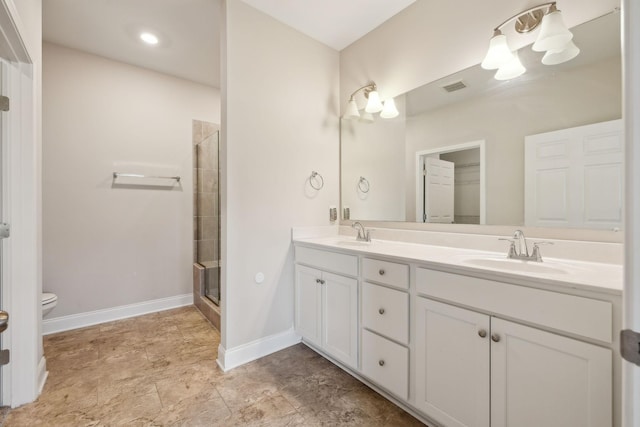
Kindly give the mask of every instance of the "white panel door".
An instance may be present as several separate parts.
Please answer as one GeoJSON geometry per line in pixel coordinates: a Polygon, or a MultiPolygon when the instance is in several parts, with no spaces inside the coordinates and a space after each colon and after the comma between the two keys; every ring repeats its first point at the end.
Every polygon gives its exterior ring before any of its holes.
{"type": "Polygon", "coordinates": [[[435,420],[448,427],[489,427],[490,403],[489,397],[490,383],[489,363],[490,351],[490,318],[486,315],[423,298],[417,298],[416,307],[416,358],[415,362],[416,406],[435,420]]]}
{"type": "Polygon", "coordinates": [[[624,146],[622,124],[621,120],[606,122],[560,130],[526,137],[525,142],[525,225],[530,226],[557,226],[579,228],[613,228],[622,226],[622,208],[624,187],[623,158],[624,146]]]}
{"type": "Polygon", "coordinates": [[[430,157],[425,158],[425,210],[426,218],[425,222],[434,223],[454,223],[454,163],[430,157]]]}
{"type": "Polygon", "coordinates": [[[491,346],[491,427],[608,427],[612,425],[612,355],[611,350],[492,317],[491,324],[492,339],[491,346]]]}
{"type": "Polygon", "coordinates": [[[321,305],[322,301],[321,294],[321,271],[304,266],[296,265],[296,292],[295,299],[296,303],[295,312],[295,322],[296,332],[306,340],[321,347],[321,305]]]}
{"type": "Polygon", "coordinates": [[[325,351],[350,367],[357,368],[357,354],[358,302],[357,281],[358,280],[324,272],[322,287],[322,317],[323,321],[322,346],[325,351]]]}

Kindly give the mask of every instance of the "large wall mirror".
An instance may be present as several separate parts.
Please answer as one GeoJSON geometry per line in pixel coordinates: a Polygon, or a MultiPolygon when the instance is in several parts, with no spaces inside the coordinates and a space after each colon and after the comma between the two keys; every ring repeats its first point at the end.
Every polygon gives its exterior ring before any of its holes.
{"type": "Polygon", "coordinates": [[[413,90],[394,99],[401,115],[393,119],[367,121],[343,119],[341,123],[341,195],[343,219],[378,221],[435,222],[447,223],[613,229],[620,227],[622,219],[623,181],[622,91],[620,35],[620,14],[612,13],[570,29],[581,54],[569,61],[555,66],[541,64],[542,53],[533,52],[529,46],[519,50],[519,58],[528,71],[514,80],[500,81],[494,79],[495,71],[484,70],[478,65],[413,90]]]}

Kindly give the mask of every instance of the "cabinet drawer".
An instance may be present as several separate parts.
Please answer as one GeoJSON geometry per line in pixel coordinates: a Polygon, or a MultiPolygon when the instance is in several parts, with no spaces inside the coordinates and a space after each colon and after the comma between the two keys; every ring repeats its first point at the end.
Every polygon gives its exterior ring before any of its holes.
{"type": "Polygon", "coordinates": [[[300,246],[295,246],[295,259],[297,263],[313,266],[324,270],[351,276],[358,276],[358,263],[357,256],[321,250],[300,246]]]}
{"type": "Polygon", "coordinates": [[[408,349],[402,346],[366,330],[362,330],[362,373],[378,384],[404,400],[408,400],[408,349]]]}
{"type": "Polygon", "coordinates": [[[408,265],[401,264],[373,259],[367,258],[363,258],[363,279],[385,284],[403,289],[409,289],[409,269],[408,265]]]}
{"type": "Polygon", "coordinates": [[[363,283],[362,294],[362,314],[363,326],[380,334],[405,344],[408,344],[409,330],[409,295],[405,292],[391,289],[381,286],[368,283],[363,283]]]}
{"type": "Polygon", "coordinates": [[[419,294],[445,300],[512,318],[610,343],[612,342],[612,304],[609,302],[526,287],[426,269],[418,268],[416,274],[416,287],[419,294]]]}

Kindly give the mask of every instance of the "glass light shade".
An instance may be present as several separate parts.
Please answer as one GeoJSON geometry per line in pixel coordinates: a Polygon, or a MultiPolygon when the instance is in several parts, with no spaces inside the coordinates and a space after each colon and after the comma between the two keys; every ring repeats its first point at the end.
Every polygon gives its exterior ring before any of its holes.
{"type": "Polygon", "coordinates": [[[393,98],[392,98],[385,100],[382,112],[380,113],[380,117],[386,119],[398,117],[399,113],[396,107],[395,102],[393,98]]]}
{"type": "Polygon", "coordinates": [[[383,110],[383,105],[380,99],[379,95],[377,91],[372,91],[368,93],[368,101],[366,106],[365,111],[369,113],[375,113],[379,112],[383,110]]]}
{"type": "Polygon", "coordinates": [[[508,45],[506,36],[499,32],[491,38],[488,51],[484,59],[481,64],[482,68],[487,70],[496,69],[509,62],[513,59],[513,54],[508,45]]]}
{"type": "Polygon", "coordinates": [[[517,77],[525,73],[526,69],[520,61],[516,52],[512,60],[508,63],[500,67],[496,73],[494,77],[497,80],[509,80],[517,77]]]}
{"type": "Polygon", "coordinates": [[[574,41],[569,41],[565,48],[559,51],[547,51],[541,60],[544,65],[555,65],[563,63],[568,61],[576,57],[580,53],[580,49],[572,42],[574,41]]]}
{"type": "Polygon", "coordinates": [[[372,113],[367,113],[366,111],[361,114],[359,121],[365,123],[373,123],[375,119],[372,113]]]}
{"type": "Polygon", "coordinates": [[[348,104],[345,114],[344,113],[344,118],[349,119],[356,119],[360,117],[357,104],[355,100],[351,99],[348,104]]]}
{"type": "Polygon", "coordinates": [[[539,52],[552,50],[557,51],[562,50],[573,37],[573,35],[567,28],[563,21],[562,16],[560,11],[557,10],[545,15],[542,20],[540,32],[536,41],[532,47],[533,50],[539,52]]]}

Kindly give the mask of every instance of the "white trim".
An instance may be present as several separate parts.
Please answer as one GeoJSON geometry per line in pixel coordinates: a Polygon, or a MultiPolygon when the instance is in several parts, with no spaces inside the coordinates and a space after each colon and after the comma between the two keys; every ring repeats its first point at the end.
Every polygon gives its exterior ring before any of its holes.
{"type": "MultiPolygon", "coordinates": [[[[640,122],[637,118],[640,113],[640,29],[637,25],[640,14],[640,3],[636,0],[624,0],[622,4],[623,38],[622,42],[623,56],[623,116],[625,124],[625,173],[626,177],[625,186],[625,274],[623,298],[623,329],[630,329],[640,332],[640,266],[638,262],[640,254],[640,122]]],[[[623,427],[640,426],[640,366],[622,360],[623,380],[623,427]]]]}
{"type": "Polygon", "coordinates": [[[421,187],[422,183],[422,176],[421,172],[425,156],[433,154],[442,154],[476,148],[480,148],[480,225],[486,224],[486,159],[485,140],[478,140],[470,142],[418,151],[416,151],[416,167],[414,174],[416,180],[415,191],[415,200],[416,222],[421,222],[422,215],[421,204],[419,203],[422,199],[421,187]]]}
{"type": "Polygon", "coordinates": [[[40,359],[37,370],[37,374],[38,394],[40,394],[41,393],[44,387],[47,378],[49,373],[46,368],[46,360],[44,356],[40,359]]]}
{"type": "Polygon", "coordinates": [[[185,294],[170,297],[152,300],[105,309],[48,319],[43,321],[43,335],[45,335],[94,325],[127,318],[189,305],[193,304],[193,294],[185,294]]]}
{"type": "Polygon", "coordinates": [[[225,349],[221,343],[218,350],[218,358],[217,362],[221,369],[225,372],[237,367],[286,348],[301,342],[301,337],[295,333],[294,329],[291,328],[286,331],[250,342],[231,349],[225,349]]]}

